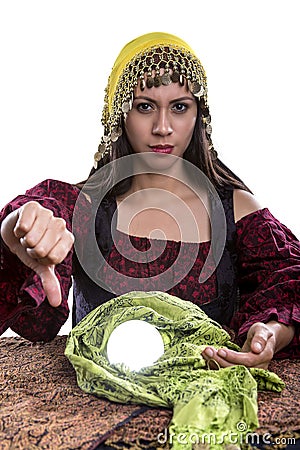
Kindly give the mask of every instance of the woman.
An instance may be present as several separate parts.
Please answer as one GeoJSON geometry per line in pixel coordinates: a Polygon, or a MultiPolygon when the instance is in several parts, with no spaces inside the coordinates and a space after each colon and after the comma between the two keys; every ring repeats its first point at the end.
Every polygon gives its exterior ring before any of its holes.
{"type": "Polygon", "coordinates": [[[207,99],[206,75],[200,61],[188,45],[176,36],[163,33],[150,33],[133,40],[122,49],[111,72],[106,91],[103,115],[104,136],[95,155],[94,167],[87,182],[74,186],[54,180],[47,180],[18,197],[4,208],[1,214],[1,329],[11,328],[30,340],[49,340],[55,336],[68,316],[67,299],[73,273],[74,279],[74,301],[73,318],[75,324],[97,305],[120,293],[132,290],[163,290],[199,305],[212,318],[233,329],[242,348],[242,352],[208,347],[202,355],[207,359],[213,358],[222,368],[234,364],[266,368],[273,357],[299,357],[299,295],[300,245],[292,233],[259,204],[245,184],[218,160],[211,138],[211,121],[207,99]]]}

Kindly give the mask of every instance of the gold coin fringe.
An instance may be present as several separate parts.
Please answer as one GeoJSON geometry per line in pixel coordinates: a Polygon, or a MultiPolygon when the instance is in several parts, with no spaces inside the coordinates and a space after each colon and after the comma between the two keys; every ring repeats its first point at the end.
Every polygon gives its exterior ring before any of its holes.
{"type": "Polygon", "coordinates": [[[109,78],[105,91],[104,106],[102,117],[102,124],[104,127],[104,135],[101,139],[98,149],[94,156],[94,166],[97,170],[98,163],[103,156],[111,153],[112,143],[116,142],[122,134],[121,117],[125,115],[131,110],[133,102],[134,89],[139,85],[142,92],[146,87],[149,88],[169,85],[173,82],[178,83],[183,86],[186,82],[191,93],[196,97],[202,100],[205,113],[203,120],[211,154],[213,159],[216,159],[217,155],[213,147],[211,139],[212,128],[207,101],[207,84],[205,71],[199,59],[184,48],[174,46],[160,47],[155,46],[144,51],[136,55],[125,67],[119,79],[114,93],[110,92],[111,87],[109,78]],[[112,96],[112,104],[109,109],[109,100],[112,96]]]}

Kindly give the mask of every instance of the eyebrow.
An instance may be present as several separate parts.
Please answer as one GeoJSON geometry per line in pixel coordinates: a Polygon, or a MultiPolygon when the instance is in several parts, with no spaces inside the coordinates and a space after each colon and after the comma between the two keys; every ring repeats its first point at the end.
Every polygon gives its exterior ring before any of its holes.
{"type": "MultiPolygon", "coordinates": [[[[170,101],[169,103],[174,103],[183,101],[187,101],[188,100],[193,101],[193,99],[192,97],[184,96],[170,101]]],[[[145,100],[153,103],[157,103],[154,99],[144,96],[138,96],[134,98],[134,102],[136,100],[145,100]]]]}

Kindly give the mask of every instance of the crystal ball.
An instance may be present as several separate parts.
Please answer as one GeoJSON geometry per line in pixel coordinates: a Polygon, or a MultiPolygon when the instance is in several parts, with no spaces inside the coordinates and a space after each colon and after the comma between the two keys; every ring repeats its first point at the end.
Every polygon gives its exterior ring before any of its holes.
{"type": "Polygon", "coordinates": [[[114,329],[109,337],[106,348],[108,361],[112,364],[122,363],[128,367],[131,371],[138,371],[144,367],[150,366],[158,360],[164,353],[164,344],[161,334],[155,326],[143,320],[129,320],[119,325],[114,329]]]}

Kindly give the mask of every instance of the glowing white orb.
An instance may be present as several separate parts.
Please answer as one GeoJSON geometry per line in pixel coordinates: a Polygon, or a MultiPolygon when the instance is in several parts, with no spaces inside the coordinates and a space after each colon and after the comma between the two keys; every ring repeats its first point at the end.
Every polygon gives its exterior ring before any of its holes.
{"type": "Polygon", "coordinates": [[[137,371],[144,367],[151,366],[164,352],[164,345],[162,337],[156,327],[149,323],[141,320],[130,320],[121,324],[114,329],[109,338],[107,344],[107,355],[108,359],[111,364],[122,363],[129,367],[130,370],[137,371]]]}

